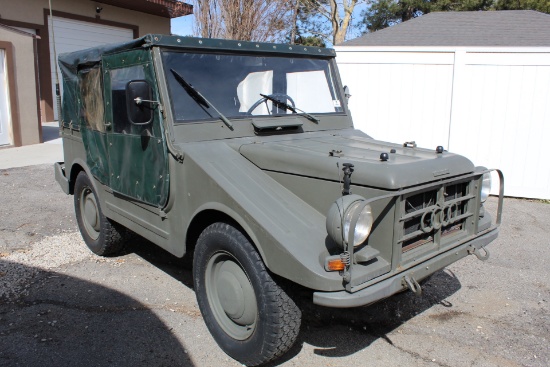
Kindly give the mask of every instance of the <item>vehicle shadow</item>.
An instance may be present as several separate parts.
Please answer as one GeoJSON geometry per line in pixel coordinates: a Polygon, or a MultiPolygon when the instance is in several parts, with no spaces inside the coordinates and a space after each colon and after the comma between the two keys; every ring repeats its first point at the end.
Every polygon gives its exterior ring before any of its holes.
{"type": "Polygon", "coordinates": [[[135,254],[175,279],[190,289],[194,289],[192,275],[192,259],[187,254],[182,258],[178,258],[149,241],[135,234],[135,238],[130,245],[125,248],[124,253],[133,253],[135,254]]]}
{"type": "Polygon", "coordinates": [[[459,281],[449,270],[440,270],[422,284],[423,295],[419,297],[408,291],[397,294],[389,298],[368,306],[344,309],[335,309],[314,305],[309,296],[309,301],[300,300],[300,305],[303,311],[301,333],[294,347],[284,356],[269,366],[276,366],[291,359],[299,353],[305,343],[315,347],[314,354],[330,357],[344,357],[355,353],[369,346],[377,340],[382,339],[393,346],[393,342],[387,335],[419,314],[438,304],[449,308],[453,305],[445,299],[458,291],[462,287],[459,281]]]}
{"type": "Polygon", "coordinates": [[[0,259],[0,284],[3,288],[0,296],[0,365],[7,366],[194,366],[180,341],[155,313],[136,300],[115,290],[61,273],[43,270],[0,259]]]}
{"type": "MultiPolygon", "coordinates": [[[[289,352],[267,366],[277,366],[295,357],[301,350],[305,343],[314,346],[316,354],[328,357],[341,357],[353,354],[367,347],[377,340],[382,339],[391,344],[391,340],[387,335],[420,313],[438,304],[447,307],[453,307],[446,299],[462,287],[459,281],[450,270],[440,270],[422,283],[423,295],[419,298],[411,292],[404,292],[369,306],[347,309],[335,309],[313,305],[311,292],[292,289],[293,295],[302,310],[302,322],[301,331],[296,343],[289,352]]],[[[142,258],[190,288],[193,287],[191,268],[189,259],[179,259],[145,240],[141,240],[132,245],[131,251],[142,258]]]]}

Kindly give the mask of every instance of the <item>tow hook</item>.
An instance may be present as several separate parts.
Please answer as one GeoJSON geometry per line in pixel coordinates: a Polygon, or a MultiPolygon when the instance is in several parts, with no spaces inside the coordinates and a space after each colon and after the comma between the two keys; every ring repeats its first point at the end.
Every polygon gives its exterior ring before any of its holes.
{"type": "Polygon", "coordinates": [[[406,275],[403,279],[403,283],[417,296],[421,296],[422,294],[422,289],[419,283],[412,276],[406,275]]]}
{"type": "Polygon", "coordinates": [[[480,253],[480,249],[478,249],[472,246],[471,245],[468,249],[468,254],[474,254],[479,260],[484,261],[488,260],[489,256],[490,255],[488,250],[483,247],[482,248],[485,254],[480,253]]]}

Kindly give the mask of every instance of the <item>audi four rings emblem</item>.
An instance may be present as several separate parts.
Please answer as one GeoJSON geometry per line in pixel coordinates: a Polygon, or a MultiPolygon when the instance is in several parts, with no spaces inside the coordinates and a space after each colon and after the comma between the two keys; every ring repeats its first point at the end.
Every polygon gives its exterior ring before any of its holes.
{"type": "Polygon", "coordinates": [[[442,207],[438,204],[425,212],[423,214],[421,218],[420,225],[423,232],[427,233],[433,230],[439,230],[442,226],[446,226],[454,223],[457,221],[459,214],[457,209],[458,207],[456,203],[446,204],[442,207]]]}

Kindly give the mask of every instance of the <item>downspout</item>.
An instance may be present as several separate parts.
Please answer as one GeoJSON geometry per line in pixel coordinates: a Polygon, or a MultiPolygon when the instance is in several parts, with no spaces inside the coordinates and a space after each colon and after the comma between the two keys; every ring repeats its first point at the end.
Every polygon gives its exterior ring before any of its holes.
{"type": "Polygon", "coordinates": [[[36,34],[33,38],[33,49],[35,65],[35,70],[36,92],[37,110],[37,114],[39,133],[39,139],[40,143],[43,143],[42,120],[41,97],[40,73],[39,69],[38,50],[38,39],[42,39],[36,34]]]}

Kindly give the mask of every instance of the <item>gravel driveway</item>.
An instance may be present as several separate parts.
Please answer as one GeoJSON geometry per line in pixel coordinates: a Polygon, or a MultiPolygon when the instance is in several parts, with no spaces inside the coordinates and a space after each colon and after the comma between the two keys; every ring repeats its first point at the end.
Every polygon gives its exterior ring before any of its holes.
{"type": "MultiPolygon", "coordinates": [[[[239,366],[219,349],[206,329],[195,301],[190,270],[179,260],[143,240],[137,240],[129,245],[126,253],[118,257],[102,258],[90,254],[76,229],[71,196],[64,195],[54,180],[52,166],[44,165],[0,171],[0,366],[239,366]]],[[[273,366],[550,366],[550,360],[550,275],[549,204],[524,200],[506,199],[504,221],[499,239],[489,246],[491,257],[486,263],[471,256],[435,274],[424,286],[424,296],[418,299],[408,291],[369,307],[346,310],[333,310],[314,306],[306,299],[300,299],[304,309],[302,331],[294,348],[273,366]]]]}

